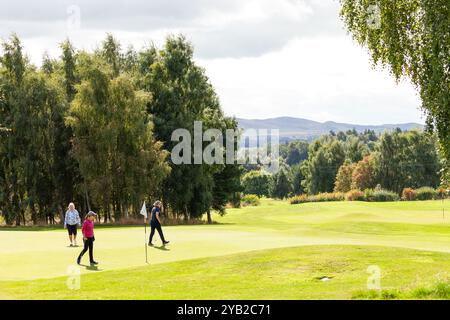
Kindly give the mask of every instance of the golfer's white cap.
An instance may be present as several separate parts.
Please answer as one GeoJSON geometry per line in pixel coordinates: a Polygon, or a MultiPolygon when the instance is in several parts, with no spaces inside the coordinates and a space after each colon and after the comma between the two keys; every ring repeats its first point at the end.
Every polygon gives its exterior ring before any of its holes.
{"type": "Polygon", "coordinates": [[[87,215],[88,216],[97,216],[97,214],[95,212],[91,211],[89,211],[87,215]]]}

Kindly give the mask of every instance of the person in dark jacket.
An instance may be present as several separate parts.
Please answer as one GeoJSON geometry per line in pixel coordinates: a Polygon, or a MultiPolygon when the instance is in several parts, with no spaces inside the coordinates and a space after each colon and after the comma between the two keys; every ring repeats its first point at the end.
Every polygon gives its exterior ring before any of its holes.
{"type": "Polygon", "coordinates": [[[149,246],[153,246],[152,240],[155,233],[155,228],[158,232],[160,237],[163,244],[164,245],[168,244],[170,242],[165,240],[164,235],[162,229],[160,217],[161,208],[162,204],[161,201],[156,201],[153,206],[152,210],[151,211],[151,216],[150,223],[151,231],[149,239],[149,246]]]}

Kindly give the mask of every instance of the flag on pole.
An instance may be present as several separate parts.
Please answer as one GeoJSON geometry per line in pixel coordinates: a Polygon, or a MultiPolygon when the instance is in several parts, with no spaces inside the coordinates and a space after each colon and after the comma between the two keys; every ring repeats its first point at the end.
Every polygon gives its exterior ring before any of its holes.
{"type": "Polygon", "coordinates": [[[141,209],[140,214],[144,216],[145,219],[147,219],[147,213],[145,201],[144,201],[143,205],[141,209]]]}
{"type": "Polygon", "coordinates": [[[146,263],[148,263],[147,245],[146,225],[147,214],[145,200],[141,209],[140,214],[144,216],[144,237],[145,255],[146,263]]]}

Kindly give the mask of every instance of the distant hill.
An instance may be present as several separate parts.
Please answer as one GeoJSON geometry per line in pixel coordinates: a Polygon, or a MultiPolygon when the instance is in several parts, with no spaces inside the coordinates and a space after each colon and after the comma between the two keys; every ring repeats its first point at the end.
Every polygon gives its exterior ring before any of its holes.
{"type": "Polygon", "coordinates": [[[331,130],[335,132],[351,130],[354,129],[358,132],[362,132],[366,130],[372,130],[379,134],[385,131],[385,130],[390,131],[396,128],[399,128],[403,131],[415,129],[423,129],[423,125],[416,123],[390,124],[376,125],[360,125],[344,123],[340,123],[329,121],[323,123],[315,121],[300,118],[288,117],[279,117],[277,118],[273,118],[261,120],[255,119],[245,119],[237,118],[239,125],[242,129],[279,129],[281,141],[300,139],[312,141],[311,140],[325,134],[328,134],[331,130]]]}

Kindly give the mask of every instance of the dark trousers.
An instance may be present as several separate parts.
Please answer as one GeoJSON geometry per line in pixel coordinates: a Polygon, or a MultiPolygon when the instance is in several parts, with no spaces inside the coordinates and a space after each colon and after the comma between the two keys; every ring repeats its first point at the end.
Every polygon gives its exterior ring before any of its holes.
{"type": "Polygon", "coordinates": [[[89,250],[89,256],[90,262],[92,262],[94,261],[93,256],[93,246],[94,238],[92,237],[88,238],[86,239],[88,240],[84,240],[84,247],[79,256],[79,259],[81,259],[84,254],[89,250]]]}
{"type": "Polygon", "coordinates": [[[152,243],[152,240],[155,233],[155,229],[157,230],[162,241],[165,242],[165,240],[162,229],[161,225],[158,223],[152,223],[150,224],[151,228],[151,231],[149,239],[149,243],[152,243]]]}
{"type": "Polygon", "coordinates": [[[76,237],[77,233],[77,225],[67,225],[67,228],[69,236],[71,235],[75,235],[76,237]]]}

